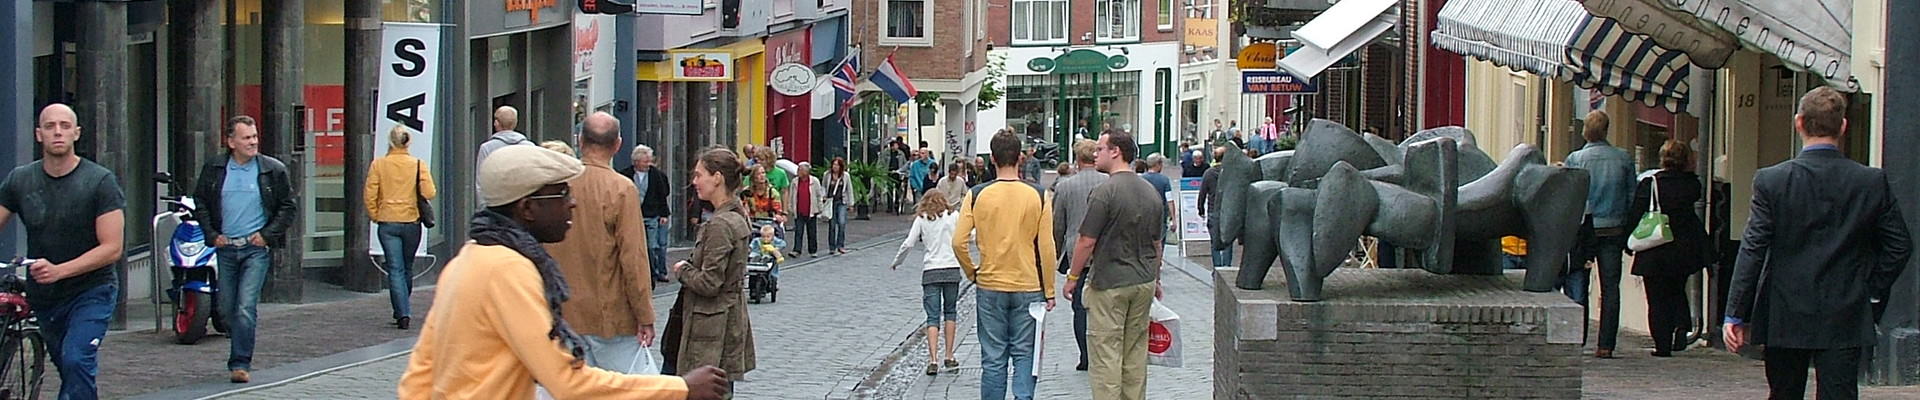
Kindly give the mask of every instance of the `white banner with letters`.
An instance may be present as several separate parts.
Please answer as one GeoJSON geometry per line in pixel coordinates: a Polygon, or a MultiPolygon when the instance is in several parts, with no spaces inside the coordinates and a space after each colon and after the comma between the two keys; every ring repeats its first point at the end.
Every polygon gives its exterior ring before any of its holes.
{"type": "MultiPolygon", "coordinates": [[[[408,153],[422,161],[422,165],[431,171],[434,165],[433,143],[436,135],[435,106],[440,99],[437,90],[437,82],[441,51],[440,42],[441,25],[432,24],[387,22],[383,24],[379,85],[375,115],[373,159],[377,159],[386,155],[389,150],[389,132],[396,126],[405,125],[413,132],[408,153]]],[[[373,239],[372,253],[378,256],[385,253],[378,244],[376,230],[368,236],[373,239]]],[[[444,210],[444,202],[435,199],[432,204],[436,210],[444,210]]],[[[426,254],[428,249],[422,246],[416,254],[426,254]]],[[[349,203],[357,204],[360,199],[349,199],[349,203]]],[[[435,185],[444,192],[444,186],[435,185]]],[[[370,232],[376,228],[369,226],[370,232]]]]}

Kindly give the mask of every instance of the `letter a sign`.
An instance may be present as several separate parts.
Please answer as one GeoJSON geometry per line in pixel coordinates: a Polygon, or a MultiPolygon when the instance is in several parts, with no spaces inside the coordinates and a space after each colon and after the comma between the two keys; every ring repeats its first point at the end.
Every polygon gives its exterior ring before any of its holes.
{"type": "MultiPolygon", "coordinates": [[[[389,22],[383,24],[380,72],[373,135],[375,157],[385,154],[390,147],[389,132],[396,126],[405,126],[412,134],[407,151],[431,170],[435,167],[433,149],[437,132],[435,108],[438,102],[437,82],[441,48],[439,39],[441,26],[436,24],[402,23],[389,22]]],[[[374,252],[380,252],[379,246],[374,246],[374,252]]]]}

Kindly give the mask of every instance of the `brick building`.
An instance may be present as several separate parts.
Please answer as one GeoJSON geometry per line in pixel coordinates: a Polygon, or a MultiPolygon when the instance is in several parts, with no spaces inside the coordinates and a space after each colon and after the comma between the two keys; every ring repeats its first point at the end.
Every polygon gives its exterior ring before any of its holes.
{"type": "MultiPolygon", "coordinates": [[[[895,105],[891,100],[867,101],[860,110],[862,117],[851,135],[855,141],[883,141],[896,135],[909,144],[925,143],[943,160],[950,160],[953,154],[972,155],[980,92],[988,76],[988,54],[993,42],[987,39],[986,0],[964,0],[936,3],[932,0],[854,0],[851,36],[861,55],[860,71],[864,77],[890,55],[899,69],[909,77],[925,99],[940,100],[895,105]]],[[[879,90],[868,82],[860,82],[859,89],[864,93],[879,90]]]]}
{"type": "Polygon", "coordinates": [[[1059,142],[1067,141],[1070,135],[1093,138],[1105,127],[1132,132],[1142,145],[1144,154],[1164,151],[1161,146],[1177,142],[1178,108],[1175,81],[1180,75],[1183,50],[1181,25],[1185,12],[1181,2],[1169,0],[987,0],[988,39],[995,43],[1006,43],[989,52],[1007,60],[1005,106],[981,113],[980,129],[986,132],[1009,126],[1029,136],[1059,142]]]}

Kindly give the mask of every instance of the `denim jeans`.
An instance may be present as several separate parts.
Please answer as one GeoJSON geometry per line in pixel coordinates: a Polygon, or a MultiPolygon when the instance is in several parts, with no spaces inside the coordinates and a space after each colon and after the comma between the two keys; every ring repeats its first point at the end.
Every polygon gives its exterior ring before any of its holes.
{"type": "Polygon", "coordinates": [[[668,224],[661,223],[660,218],[643,218],[646,231],[649,263],[652,275],[656,281],[665,279],[667,275],[667,261],[666,254],[670,236],[668,224]]]}
{"type": "Polygon", "coordinates": [[[799,217],[795,219],[795,240],[791,245],[791,252],[813,255],[818,253],[819,236],[817,226],[818,217],[799,217]]]}
{"type": "Polygon", "coordinates": [[[1620,319],[1620,304],[1623,254],[1626,240],[1625,236],[1602,236],[1596,238],[1595,252],[1600,282],[1600,328],[1597,349],[1613,349],[1616,343],[1620,319]]]}
{"type": "Polygon", "coordinates": [[[1037,380],[1032,371],[1035,348],[1035,321],[1028,312],[1029,304],[1045,301],[1042,292],[999,292],[986,289],[976,289],[977,327],[982,354],[981,395],[982,400],[1002,400],[1006,398],[1010,368],[1013,395],[1016,400],[1029,400],[1033,398],[1037,380]]]}
{"type": "Polygon", "coordinates": [[[847,247],[846,241],[847,205],[837,203],[833,205],[833,213],[829,227],[829,237],[828,241],[830,250],[840,250],[847,247]]]}
{"type": "Polygon", "coordinates": [[[923,284],[923,308],[927,315],[926,327],[940,327],[942,322],[950,322],[957,321],[957,305],[959,286],[958,282],[950,283],[923,284]]]}
{"type": "Polygon", "coordinates": [[[216,301],[222,315],[228,319],[228,328],[231,340],[228,370],[250,370],[258,319],[257,306],[270,266],[270,253],[268,248],[248,245],[219,248],[217,253],[218,271],[216,301]]]}
{"type": "Polygon", "coordinates": [[[421,226],[415,223],[377,223],[377,241],[385,254],[390,301],[394,319],[410,316],[410,299],[412,284],[414,255],[418,249],[422,232],[421,226]]]}
{"type": "Polygon", "coordinates": [[[1234,256],[1234,250],[1231,246],[1223,250],[1214,250],[1210,253],[1214,268],[1231,267],[1234,256]]]}
{"type": "Polygon", "coordinates": [[[116,285],[106,284],[82,291],[58,304],[31,304],[40,323],[40,333],[57,370],[61,382],[58,399],[97,399],[98,346],[104,338],[115,306],[118,289],[116,285]]]}

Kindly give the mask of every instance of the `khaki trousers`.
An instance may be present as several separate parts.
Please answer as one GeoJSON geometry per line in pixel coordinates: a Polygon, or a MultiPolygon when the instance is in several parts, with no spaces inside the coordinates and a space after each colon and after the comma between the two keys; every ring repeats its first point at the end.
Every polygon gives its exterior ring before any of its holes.
{"type": "Polygon", "coordinates": [[[1147,359],[1147,337],[1150,311],[1156,285],[1152,282],[1111,289],[1085,288],[1084,293],[1089,322],[1088,337],[1090,376],[1093,399],[1145,399],[1147,359]]]}

